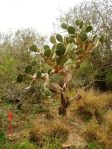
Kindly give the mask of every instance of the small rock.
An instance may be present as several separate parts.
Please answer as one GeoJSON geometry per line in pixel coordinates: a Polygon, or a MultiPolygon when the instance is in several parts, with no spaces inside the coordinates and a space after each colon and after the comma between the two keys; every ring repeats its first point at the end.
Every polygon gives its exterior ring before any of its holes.
{"type": "Polygon", "coordinates": [[[70,149],[71,147],[71,145],[70,144],[66,145],[67,144],[62,144],[62,149],[70,149]]]}

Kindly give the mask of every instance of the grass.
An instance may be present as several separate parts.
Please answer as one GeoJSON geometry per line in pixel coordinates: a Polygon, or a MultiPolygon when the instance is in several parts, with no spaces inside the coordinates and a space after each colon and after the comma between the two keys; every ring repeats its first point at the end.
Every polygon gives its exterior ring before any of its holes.
{"type": "Polygon", "coordinates": [[[97,142],[93,141],[92,142],[88,142],[88,146],[87,144],[88,149],[102,149],[101,144],[100,146],[97,142]]]}
{"type": "MultiPolygon", "coordinates": [[[[40,120],[45,119],[47,121],[49,113],[48,107],[49,105],[48,100],[46,104],[48,106],[43,105],[41,106],[33,104],[32,105],[32,106],[27,104],[27,106],[22,108],[28,108],[28,109],[26,114],[26,110],[18,110],[16,109],[16,105],[3,101],[4,102],[0,104],[1,109],[5,112],[7,119],[7,114],[10,110],[13,114],[14,118],[12,123],[13,129],[13,135],[10,141],[6,135],[7,129],[4,133],[4,134],[2,133],[0,137],[0,149],[16,149],[14,148],[21,149],[36,149],[40,147],[38,146],[37,148],[37,144],[34,143],[36,142],[29,141],[29,132],[31,129],[35,129],[33,124],[34,124],[37,114],[40,118],[40,120]]],[[[62,134],[66,132],[63,132],[64,128],[60,125],[59,129],[57,123],[52,123],[56,125],[51,125],[54,127],[49,128],[49,129],[44,135],[44,141],[43,148],[47,147],[50,148],[55,149],[57,145],[57,148],[59,149],[59,146],[61,146],[61,139],[64,139],[66,135],[64,135],[62,134]],[[47,132],[49,132],[49,135],[47,135],[47,132]],[[58,137],[62,136],[61,137],[61,138],[58,137]]],[[[3,117],[0,113],[0,115],[2,118],[3,120],[3,117]]],[[[3,125],[1,125],[2,130],[3,129],[3,125]]],[[[47,122],[46,123],[48,126],[47,122]]]]}
{"type": "Polygon", "coordinates": [[[58,120],[59,121],[55,120],[49,121],[50,120],[40,119],[39,121],[39,119],[35,121],[32,128],[30,132],[30,140],[35,142],[39,145],[42,145],[46,139],[45,139],[47,135],[47,138],[51,138],[56,139],[57,137],[59,141],[60,140],[62,142],[66,140],[67,139],[67,135],[69,130],[68,130],[67,126],[65,126],[58,120]]]}
{"type": "Polygon", "coordinates": [[[25,140],[21,142],[20,143],[15,145],[15,149],[37,149],[37,148],[36,144],[29,142],[31,141],[25,140]]]}
{"type": "Polygon", "coordinates": [[[73,109],[81,115],[85,120],[89,120],[94,116],[100,120],[102,113],[103,113],[109,109],[110,107],[111,109],[112,103],[112,93],[100,93],[93,90],[91,90],[87,92],[81,91],[78,93],[81,95],[81,99],[80,100],[76,100],[74,103],[74,105],[73,109]]]}
{"type": "Polygon", "coordinates": [[[46,136],[44,141],[42,149],[62,149],[61,141],[58,137],[54,137],[46,136]]]}
{"type": "Polygon", "coordinates": [[[31,142],[27,140],[24,140],[20,142],[15,144],[9,141],[8,142],[4,144],[0,144],[0,149],[37,149],[37,148],[36,144],[32,143],[31,142]]]}
{"type": "Polygon", "coordinates": [[[111,149],[112,147],[112,132],[109,128],[108,125],[103,124],[105,123],[99,124],[98,124],[97,120],[93,119],[86,125],[85,134],[85,136],[86,140],[90,142],[94,141],[98,144],[102,146],[102,148],[107,149],[111,149]]]}
{"type": "Polygon", "coordinates": [[[86,93],[81,94],[81,99],[77,101],[75,101],[75,111],[82,117],[84,121],[86,121],[85,125],[85,129],[84,136],[85,134],[85,139],[90,142],[89,147],[90,148],[101,148],[101,147],[105,149],[111,149],[112,147],[112,111],[111,107],[112,103],[112,94],[110,93],[103,93],[101,94],[98,92],[90,90],[89,92],[84,92],[86,93]],[[94,141],[96,143],[91,143],[94,141]],[[99,147],[97,147],[98,145],[99,143],[99,147]]]}
{"type": "Polygon", "coordinates": [[[5,137],[4,133],[1,132],[0,135],[0,149],[2,149],[2,148],[4,145],[6,141],[6,137],[5,137]]]}
{"type": "MultiPolygon", "coordinates": [[[[10,104],[4,101],[0,103],[0,107],[5,114],[5,121],[6,115],[10,110],[13,114],[14,118],[12,123],[13,129],[13,135],[11,141],[7,136],[5,130],[7,129],[3,129],[3,125],[1,120],[0,127],[2,128],[0,134],[0,149],[62,149],[62,144],[69,145],[69,143],[72,149],[73,147],[77,149],[82,149],[86,146],[89,149],[112,149],[112,142],[111,144],[112,137],[112,93],[101,93],[91,90],[86,92],[82,91],[79,91],[81,96],[81,100],[74,100],[70,105],[67,110],[67,115],[63,117],[58,115],[59,98],[57,96],[56,100],[49,99],[44,101],[44,103],[42,106],[35,104],[24,103],[23,110],[17,110],[15,104],[10,104]],[[85,141],[81,145],[81,140],[85,141]]],[[[3,114],[0,114],[0,120],[3,119],[3,114]]],[[[76,94],[72,90],[71,97],[76,94]]]]}

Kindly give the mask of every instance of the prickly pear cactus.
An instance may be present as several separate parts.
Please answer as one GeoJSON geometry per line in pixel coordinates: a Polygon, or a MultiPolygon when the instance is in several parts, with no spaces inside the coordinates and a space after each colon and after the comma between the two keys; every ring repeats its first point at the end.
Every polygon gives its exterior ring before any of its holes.
{"type": "Polygon", "coordinates": [[[39,60],[38,69],[36,66],[36,60],[31,63],[31,65],[26,66],[25,71],[24,73],[19,75],[17,78],[17,82],[21,82],[23,81],[25,77],[29,77],[31,80],[30,86],[31,86],[41,80],[43,81],[44,91],[46,96],[50,96],[52,91],[53,92],[54,92],[61,95],[61,104],[59,108],[59,114],[61,115],[65,115],[66,113],[67,106],[69,105],[69,98],[67,94],[66,96],[67,90],[67,86],[70,81],[71,81],[72,77],[72,72],[73,70],[78,68],[83,61],[89,57],[94,49],[98,46],[100,39],[96,34],[94,36],[93,32],[93,28],[90,24],[88,25],[81,20],[76,20],[75,25],[75,26],[68,25],[64,23],[61,24],[62,29],[65,31],[64,35],[56,34],[51,36],[50,39],[51,44],[49,45],[44,45],[43,49],[39,49],[36,45],[32,45],[29,49],[30,51],[35,53],[40,61],[39,60]]]}

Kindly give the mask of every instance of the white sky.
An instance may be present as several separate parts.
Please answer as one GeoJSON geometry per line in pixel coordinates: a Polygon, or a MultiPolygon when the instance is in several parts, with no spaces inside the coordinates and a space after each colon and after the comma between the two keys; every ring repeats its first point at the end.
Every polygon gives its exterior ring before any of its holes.
{"type": "Polygon", "coordinates": [[[68,10],[69,8],[74,6],[79,3],[83,1],[84,0],[0,0],[0,32],[5,32],[10,31],[8,30],[14,31],[20,28],[24,28],[31,27],[35,28],[40,33],[45,34],[52,33],[53,31],[53,27],[52,23],[56,21],[55,20],[58,16],[59,18],[60,10],[61,10],[64,12],[68,10]]]}

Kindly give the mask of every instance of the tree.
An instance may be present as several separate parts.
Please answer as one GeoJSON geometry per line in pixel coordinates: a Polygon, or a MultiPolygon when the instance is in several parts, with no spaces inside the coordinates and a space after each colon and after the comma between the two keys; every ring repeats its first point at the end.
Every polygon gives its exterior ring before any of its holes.
{"type": "MultiPolygon", "coordinates": [[[[93,27],[93,31],[92,32],[93,34],[97,33],[99,35],[103,34],[100,39],[101,42],[104,42],[104,44],[98,46],[89,59],[89,61],[92,66],[94,70],[90,75],[90,77],[94,74],[93,80],[89,80],[91,84],[91,81],[96,82],[94,81],[99,79],[101,81],[98,81],[99,87],[100,89],[101,84],[104,84],[104,82],[107,89],[111,89],[111,88],[108,82],[107,84],[106,78],[106,74],[110,71],[111,73],[112,69],[112,45],[111,35],[112,37],[112,10],[112,1],[110,0],[101,0],[95,1],[97,0],[92,0],[90,1],[86,1],[77,6],[74,7],[69,10],[70,11],[66,13],[62,13],[62,14],[58,20],[60,24],[60,22],[70,23],[74,26],[75,25],[75,21],[79,18],[83,20],[88,23],[91,23],[93,27]],[[104,74],[101,76],[101,71],[105,71],[105,77],[104,78],[102,77],[104,74]],[[100,75],[99,77],[97,77],[99,73],[100,75]],[[103,80],[101,79],[103,78],[103,80]]],[[[82,80],[83,84],[85,83],[82,80]]],[[[80,76],[82,75],[81,73],[80,76]]],[[[111,85],[111,80],[110,83],[111,85]]]]}
{"type": "Polygon", "coordinates": [[[43,46],[45,41],[46,37],[39,34],[38,32],[31,28],[26,29],[18,30],[16,32],[12,33],[5,34],[1,34],[0,43],[0,78],[0,88],[4,89],[2,90],[7,90],[8,87],[8,90],[15,91],[16,89],[20,90],[17,88],[13,87],[13,89],[10,88],[13,86],[15,85],[11,83],[15,81],[15,76],[22,71],[23,71],[25,66],[29,63],[33,61],[34,59],[31,55],[31,54],[28,49],[29,49],[29,45],[30,46],[34,43],[40,48],[43,46]]]}

